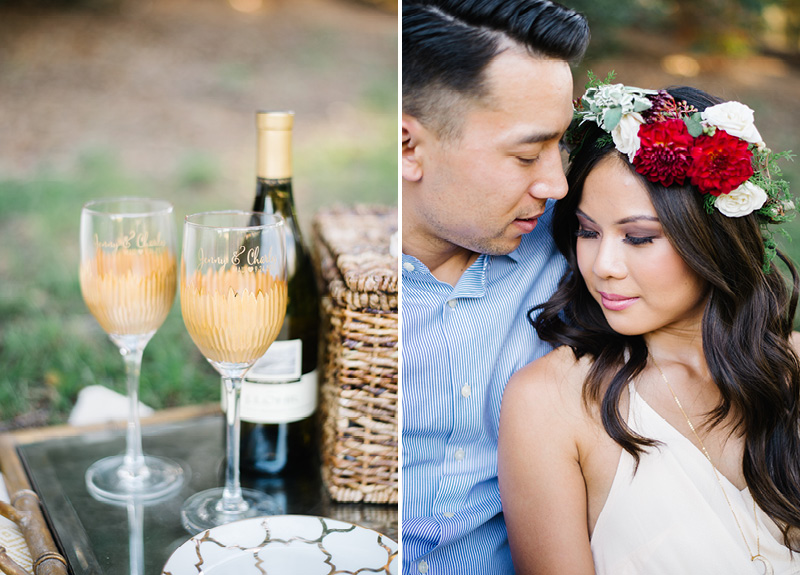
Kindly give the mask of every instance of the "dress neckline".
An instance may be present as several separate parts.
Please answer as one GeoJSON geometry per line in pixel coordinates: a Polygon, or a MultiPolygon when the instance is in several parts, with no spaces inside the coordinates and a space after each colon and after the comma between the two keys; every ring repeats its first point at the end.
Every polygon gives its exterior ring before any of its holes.
{"type": "MultiPolygon", "coordinates": [[[[631,395],[635,395],[642,404],[647,409],[661,421],[671,432],[689,445],[694,453],[706,463],[711,465],[708,459],[698,446],[676,428],[648,403],[637,391],[633,382],[629,382],[629,387],[631,395]]],[[[743,495],[750,492],[747,484],[743,489],[739,489],[727,476],[717,469],[720,478],[736,492],[743,495]]]]}

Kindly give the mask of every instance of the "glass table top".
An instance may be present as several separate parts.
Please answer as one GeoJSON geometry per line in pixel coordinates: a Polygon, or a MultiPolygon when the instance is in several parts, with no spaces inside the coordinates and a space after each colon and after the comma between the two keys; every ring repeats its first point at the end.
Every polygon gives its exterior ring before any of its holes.
{"type": "MultiPolygon", "coordinates": [[[[18,451],[33,487],[40,496],[54,535],[74,574],[111,575],[158,575],[171,553],[191,537],[180,524],[180,507],[187,497],[201,490],[222,485],[224,472],[224,422],[222,416],[206,416],[197,419],[143,428],[144,454],[165,456],[183,462],[190,470],[188,480],[176,495],[152,504],[133,503],[113,505],[95,500],[87,491],[84,481],[85,470],[98,459],[124,452],[124,431],[112,430],[51,439],[19,445],[18,451]]],[[[318,463],[310,462],[306,471],[288,478],[242,476],[242,486],[263,490],[274,498],[284,514],[297,514],[330,517],[375,530],[397,541],[397,506],[338,502],[332,500],[322,482],[318,463]]]]}

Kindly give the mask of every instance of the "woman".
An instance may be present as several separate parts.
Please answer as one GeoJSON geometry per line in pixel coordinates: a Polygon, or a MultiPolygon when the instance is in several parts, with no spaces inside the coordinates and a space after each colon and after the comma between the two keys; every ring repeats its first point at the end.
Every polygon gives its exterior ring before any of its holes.
{"type": "Polygon", "coordinates": [[[736,102],[723,103],[690,87],[658,92],[604,84],[588,89],[567,140],[574,146],[568,177],[570,193],[557,204],[554,222],[557,243],[570,266],[553,298],[530,315],[541,337],[558,348],[520,371],[511,379],[503,398],[499,443],[500,489],[516,573],[646,575],[800,573],[800,365],[792,326],[799,285],[793,265],[784,259],[795,283],[789,287],[772,260],[777,251],[765,224],[785,221],[792,206],[786,183],[775,179],[774,156],[764,145],[752,121],[752,110],[736,102]]]}

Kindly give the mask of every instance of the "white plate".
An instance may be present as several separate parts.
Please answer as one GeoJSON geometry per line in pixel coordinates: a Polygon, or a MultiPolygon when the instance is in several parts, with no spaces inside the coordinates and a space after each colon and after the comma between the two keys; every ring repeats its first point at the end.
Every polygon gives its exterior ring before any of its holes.
{"type": "Polygon", "coordinates": [[[329,518],[297,515],[284,515],[249,518],[210,529],[196,535],[184,543],[171,555],[162,571],[162,575],[292,575],[296,574],[315,575],[370,573],[392,575],[397,574],[397,543],[378,532],[349,523],[329,518]]]}

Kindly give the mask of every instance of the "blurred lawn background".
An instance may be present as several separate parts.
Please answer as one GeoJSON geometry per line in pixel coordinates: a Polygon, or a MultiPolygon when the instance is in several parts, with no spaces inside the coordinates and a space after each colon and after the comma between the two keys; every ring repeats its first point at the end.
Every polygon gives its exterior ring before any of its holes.
{"type": "MultiPolygon", "coordinates": [[[[362,202],[397,204],[397,4],[389,0],[370,0],[0,0],[0,429],[65,422],[81,388],[98,383],[125,394],[122,358],[83,304],[78,281],[78,235],[80,206],[91,198],[131,195],[161,197],[174,203],[179,236],[184,214],[211,209],[248,209],[253,201],[255,164],[255,109],[291,109],[296,112],[294,150],[296,204],[308,244],[311,218],[325,204],[362,202]]],[[[141,400],[156,409],[219,400],[219,378],[195,348],[184,328],[177,298],[169,317],[145,350],[141,381],[141,400]]]]}

